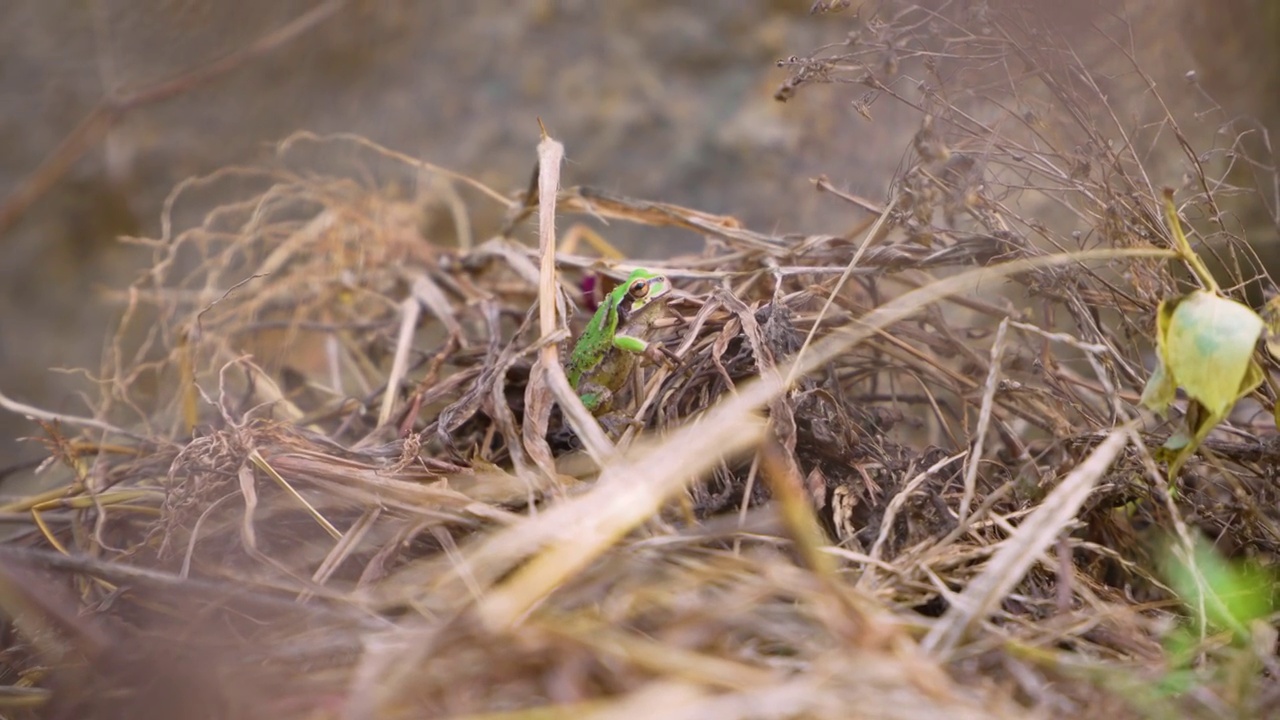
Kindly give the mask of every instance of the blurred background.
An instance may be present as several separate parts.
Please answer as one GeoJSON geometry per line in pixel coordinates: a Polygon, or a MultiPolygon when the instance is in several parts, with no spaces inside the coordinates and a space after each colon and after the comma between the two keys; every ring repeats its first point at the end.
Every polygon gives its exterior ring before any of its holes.
{"type": "MultiPolygon", "coordinates": [[[[584,184],[737,217],[758,231],[842,233],[865,216],[813,189],[812,179],[824,174],[849,191],[880,201],[920,125],[920,114],[899,104],[879,102],[866,117],[856,109],[857,86],[807,88],[784,104],[773,98],[787,75],[775,62],[846,38],[858,2],[838,13],[810,15],[811,0],[618,1],[423,0],[7,0],[0,10],[0,228],[0,393],[59,413],[88,414],[86,403],[113,322],[122,310],[117,294],[149,264],[150,251],[119,236],[158,237],[164,199],[178,182],[225,166],[265,161],[278,141],[298,130],[357,133],[395,150],[468,174],[503,192],[523,189],[532,173],[538,116],[567,149],[564,185],[584,184]]],[[[1199,107],[1209,95],[1232,116],[1254,116],[1260,129],[1274,127],[1279,93],[1280,4],[1267,0],[1150,0],[1125,4],[1139,35],[1134,39],[1166,101],[1199,107]]],[[[637,256],[661,256],[690,248],[695,238],[610,226],[607,238],[637,256]]],[[[37,430],[24,419],[0,412],[0,470],[43,455],[37,444],[16,440],[37,430]]],[[[1115,13],[1114,3],[1060,0],[1038,3],[1069,32],[1086,32],[1096,13],[1115,13]]],[[[208,208],[178,205],[174,213],[187,224],[208,208]]],[[[1266,206],[1241,214],[1262,226],[1273,222],[1266,206]]],[[[961,2],[981,12],[988,2],[961,2]]]]}

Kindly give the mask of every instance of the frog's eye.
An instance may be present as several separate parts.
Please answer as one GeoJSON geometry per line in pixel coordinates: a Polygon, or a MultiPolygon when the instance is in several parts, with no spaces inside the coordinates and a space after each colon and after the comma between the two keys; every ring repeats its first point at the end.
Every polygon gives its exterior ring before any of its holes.
{"type": "Polygon", "coordinates": [[[648,293],[649,287],[649,282],[645,279],[636,279],[630,286],[628,290],[629,295],[637,299],[645,297],[648,293]]]}

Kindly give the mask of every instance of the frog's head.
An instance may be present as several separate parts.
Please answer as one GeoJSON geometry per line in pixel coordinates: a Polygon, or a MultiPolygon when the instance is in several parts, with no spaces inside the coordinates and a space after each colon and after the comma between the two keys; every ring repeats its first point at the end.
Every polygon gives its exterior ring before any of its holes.
{"type": "Polygon", "coordinates": [[[617,308],[621,319],[633,318],[638,314],[655,312],[663,306],[669,298],[672,288],[667,276],[638,267],[629,276],[624,284],[620,287],[624,292],[617,308]]]}

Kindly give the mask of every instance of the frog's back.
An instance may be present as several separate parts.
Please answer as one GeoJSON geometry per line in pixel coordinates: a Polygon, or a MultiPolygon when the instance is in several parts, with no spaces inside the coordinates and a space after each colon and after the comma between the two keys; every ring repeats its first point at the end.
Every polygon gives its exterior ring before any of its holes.
{"type": "Polygon", "coordinates": [[[607,302],[599,307],[573,347],[566,368],[566,374],[571,385],[576,388],[581,378],[599,365],[612,346],[612,336],[616,330],[617,314],[611,311],[611,306],[607,302]]]}

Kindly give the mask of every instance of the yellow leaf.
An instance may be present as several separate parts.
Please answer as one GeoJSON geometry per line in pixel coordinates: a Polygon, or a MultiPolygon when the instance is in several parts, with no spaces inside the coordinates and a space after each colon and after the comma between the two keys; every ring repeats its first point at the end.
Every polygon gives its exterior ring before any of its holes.
{"type": "Polygon", "coordinates": [[[1145,386],[1140,400],[1141,404],[1155,412],[1163,414],[1176,396],[1176,384],[1165,368],[1163,360],[1158,359],[1156,367],[1145,386]]]}
{"type": "Polygon", "coordinates": [[[1253,358],[1257,341],[1263,330],[1263,320],[1249,307],[1206,291],[1196,291],[1179,298],[1162,302],[1157,313],[1157,366],[1143,391],[1142,404],[1157,412],[1164,412],[1174,398],[1178,387],[1182,387],[1190,399],[1186,415],[1186,427],[1175,432],[1164,445],[1161,456],[1168,461],[1168,477],[1173,481],[1182,466],[1209,434],[1227,415],[1237,400],[1255,390],[1264,380],[1263,370],[1253,358]]]}
{"type": "Polygon", "coordinates": [[[1262,319],[1249,307],[1204,291],[1195,291],[1186,296],[1173,308],[1163,335],[1162,357],[1166,370],[1176,385],[1183,388],[1189,396],[1202,403],[1211,416],[1221,417],[1245,394],[1253,390],[1261,380],[1261,374],[1250,377],[1250,367],[1257,340],[1263,329],[1262,319]]]}

